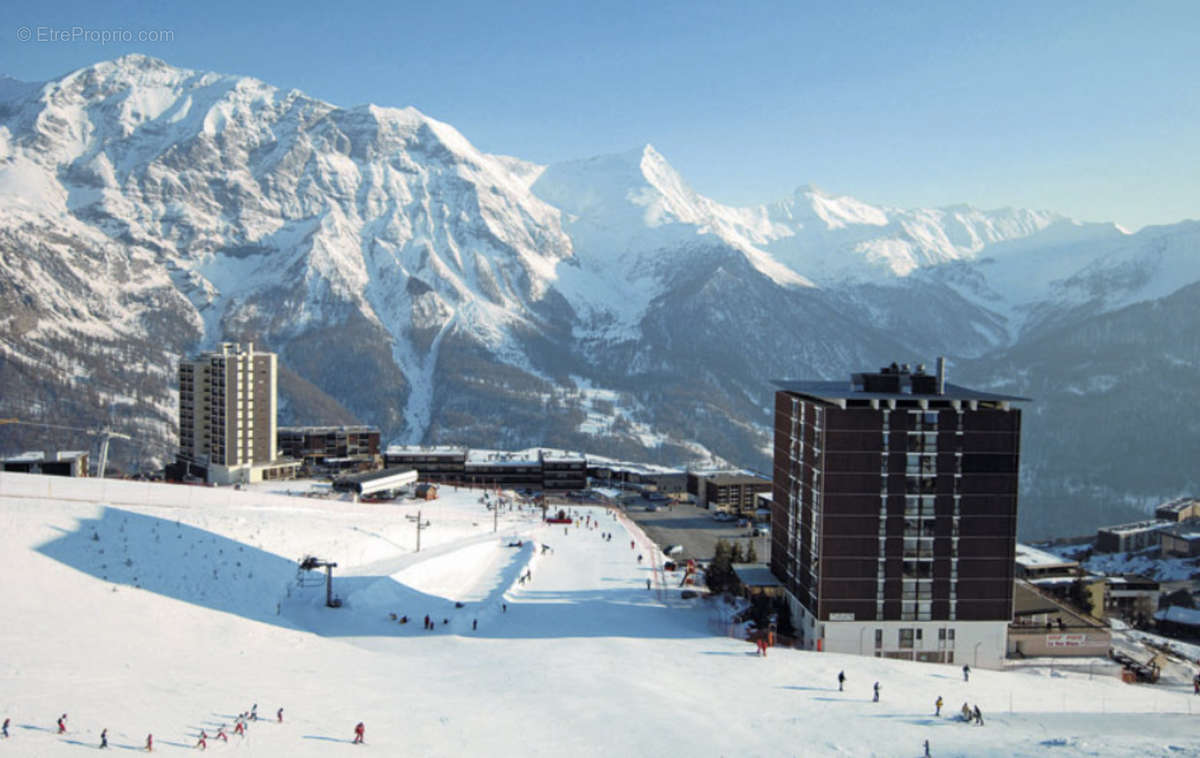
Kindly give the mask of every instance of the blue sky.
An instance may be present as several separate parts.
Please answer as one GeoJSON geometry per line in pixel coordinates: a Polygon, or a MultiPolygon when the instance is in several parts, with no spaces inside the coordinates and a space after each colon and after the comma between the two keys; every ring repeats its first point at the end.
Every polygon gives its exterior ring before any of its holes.
{"type": "Polygon", "coordinates": [[[875,203],[905,207],[967,203],[986,208],[1011,205],[1056,210],[1084,220],[1113,220],[1131,229],[1200,215],[1200,2],[1018,2],[875,3],[757,2],[351,2],[304,10],[279,2],[9,4],[0,31],[0,73],[38,81],[129,52],[144,52],[181,67],[248,75],[342,105],[412,106],[453,125],[479,148],[546,164],[653,144],[697,191],[726,203],[741,205],[777,200],[806,183],[875,203]],[[21,42],[20,30],[75,28],[171,31],[171,41],[128,44],[21,42]]]}

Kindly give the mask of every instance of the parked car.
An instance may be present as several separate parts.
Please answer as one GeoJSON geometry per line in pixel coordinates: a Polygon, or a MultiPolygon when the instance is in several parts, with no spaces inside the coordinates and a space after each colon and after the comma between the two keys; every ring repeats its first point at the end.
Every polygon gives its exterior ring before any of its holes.
{"type": "Polygon", "coordinates": [[[731,514],[725,511],[717,511],[713,516],[714,520],[722,522],[732,521],[735,517],[731,514]]]}
{"type": "Polygon", "coordinates": [[[752,536],[770,536],[770,527],[767,525],[758,525],[753,530],[752,536]]]}

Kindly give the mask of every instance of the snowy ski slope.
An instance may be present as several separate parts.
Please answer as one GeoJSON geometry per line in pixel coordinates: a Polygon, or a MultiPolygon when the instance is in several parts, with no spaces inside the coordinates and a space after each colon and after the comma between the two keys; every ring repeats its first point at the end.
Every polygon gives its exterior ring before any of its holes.
{"type": "Polygon", "coordinates": [[[220,491],[206,498],[185,487],[155,489],[154,505],[117,504],[119,490],[100,482],[74,483],[66,500],[39,476],[0,474],[0,553],[4,558],[0,633],[0,716],[13,720],[0,752],[10,756],[74,756],[95,748],[105,727],[112,749],[140,749],[152,731],[158,754],[193,750],[201,728],[209,733],[208,753],[250,756],[457,756],[919,756],[927,738],[934,756],[1200,756],[1200,703],[1184,680],[1154,687],[1123,684],[1110,677],[1035,669],[1018,672],[975,671],[965,684],[957,667],[772,649],[764,660],[750,644],[711,633],[719,610],[708,600],[681,600],[674,586],[647,591],[646,578],[658,584],[645,540],[601,508],[578,510],[597,527],[542,525],[533,511],[503,512],[498,533],[477,492],[444,490],[437,502],[375,505],[220,491]],[[297,561],[308,553],[338,562],[334,587],[345,606],[327,610],[319,576],[297,582],[297,561]],[[254,703],[262,719],[226,745],[210,736],[254,703]],[[982,728],[953,719],[964,701],[981,706],[986,723],[982,728]],[[357,721],[366,722],[366,749],[350,744],[357,721]],[[417,509],[428,524],[415,551],[417,509]],[[67,734],[55,735],[55,719],[67,713],[67,734]],[[872,682],[881,682],[882,702],[871,703],[872,682]],[[932,714],[938,694],[947,702],[940,719],[932,714]],[[846,692],[836,691],[839,670],[847,672],[846,692]],[[436,629],[422,629],[426,613],[436,629]]]}

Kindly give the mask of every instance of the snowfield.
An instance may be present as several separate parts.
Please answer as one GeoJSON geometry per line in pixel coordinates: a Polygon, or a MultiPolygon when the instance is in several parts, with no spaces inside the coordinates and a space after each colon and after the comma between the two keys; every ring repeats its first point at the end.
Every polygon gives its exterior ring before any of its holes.
{"type": "Polygon", "coordinates": [[[919,756],[927,738],[934,756],[1200,756],[1200,705],[1184,673],[1158,686],[1129,685],[1111,677],[1039,668],[1008,672],[975,670],[965,683],[958,667],[775,649],[761,659],[747,642],[715,634],[722,601],[680,599],[677,576],[652,571],[653,550],[638,530],[602,508],[578,508],[579,526],[545,525],[534,510],[504,510],[497,531],[478,491],[444,489],[436,502],[372,504],[157,485],[152,505],[110,502],[118,490],[97,480],[60,487],[42,477],[6,473],[0,476],[0,552],[6,559],[0,632],[0,716],[12,719],[0,752],[12,756],[73,756],[95,748],[105,727],[112,748],[138,750],[152,732],[158,754],[193,750],[201,728],[209,732],[209,753],[291,757],[356,755],[417,756],[919,756]],[[338,562],[333,585],[344,606],[325,608],[323,574],[298,572],[297,561],[307,554],[338,562]],[[244,738],[232,735],[233,718],[256,703],[259,716],[244,738]],[[985,726],[968,725],[955,718],[964,701],[982,708],[985,726]],[[366,747],[350,744],[358,721],[366,724],[366,747]],[[231,735],[228,744],[211,739],[222,723],[231,735]],[[55,734],[55,719],[68,713],[66,734],[55,734]],[[881,703],[870,702],[874,681],[881,682],[881,703]],[[836,675],[845,670],[847,691],[837,692],[836,675]],[[938,695],[946,700],[941,718],[932,713],[938,695]],[[418,509],[425,527],[416,553],[418,509]]]}

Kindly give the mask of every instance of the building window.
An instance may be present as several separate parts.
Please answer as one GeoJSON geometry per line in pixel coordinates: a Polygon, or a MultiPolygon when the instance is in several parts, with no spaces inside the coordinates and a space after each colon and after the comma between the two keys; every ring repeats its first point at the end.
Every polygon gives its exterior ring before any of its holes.
{"type": "Polygon", "coordinates": [[[902,649],[912,649],[914,646],[915,630],[910,628],[899,629],[899,647],[902,649]]]}
{"type": "Polygon", "coordinates": [[[883,629],[875,629],[875,647],[877,650],[883,647],[883,629]]]}

